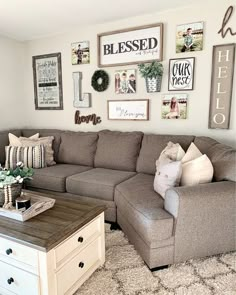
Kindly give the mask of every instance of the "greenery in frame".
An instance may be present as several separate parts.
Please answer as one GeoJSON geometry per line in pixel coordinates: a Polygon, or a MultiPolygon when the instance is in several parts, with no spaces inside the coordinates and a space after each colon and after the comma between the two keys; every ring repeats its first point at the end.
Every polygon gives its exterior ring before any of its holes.
{"type": "Polygon", "coordinates": [[[152,63],[144,64],[143,63],[138,65],[138,68],[140,73],[143,78],[149,78],[151,79],[155,78],[160,77],[163,75],[163,70],[164,72],[163,66],[160,62],[154,61],[152,63]]]}

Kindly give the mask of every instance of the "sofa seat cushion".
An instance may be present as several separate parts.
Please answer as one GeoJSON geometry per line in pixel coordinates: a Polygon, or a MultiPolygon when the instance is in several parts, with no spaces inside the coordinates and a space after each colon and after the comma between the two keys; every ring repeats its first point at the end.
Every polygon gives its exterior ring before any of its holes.
{"type": "Polygon", "coordinates": [[[135,230],[140,236],[150,247],[154,247],[155,243],[162,240],[168,239],[172,237],[174,221],[173,216],[164,210],[164,199],[154,191],[153,186],[154,176],[140,173],[134,177],[118,185],[115,190],[115,202],[118,210],[124,217],[125,215],[129,224],[132,225],[135,230]]]}
{"type": "Polygon", "coordinates": [[[87,196],[101,199],[113,201],[114,199],[114,192],[115,186],[128,179],[136,174],[135,172],[131,172],[114,170],[101,168],[94,168],[94,169],[87,171],[83,173],[77,174],[67,178],[66,183],[66,188],[67,192],[75,194],[87,196]]]}
{"type": "Polygon", "coordinates": [[[80,165],[58,164],[57,165],[40,169],[35,169],[34,172],[33,180],[31,180],[28,184],[29,187],[38,188],[55,191],[61,192],[65,192],[66,190],[66,178],[71,175],[76,174],[92,169],[91,167],[79,166],[80,165]]]}

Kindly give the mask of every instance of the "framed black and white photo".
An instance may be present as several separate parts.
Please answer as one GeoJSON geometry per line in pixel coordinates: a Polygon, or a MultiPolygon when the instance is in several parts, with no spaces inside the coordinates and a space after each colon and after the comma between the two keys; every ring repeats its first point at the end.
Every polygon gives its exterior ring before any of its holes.
{"type": "Polygon", "coordinates": [[[107,105],[108,103],[108,119],[111,120],[124,120],[141,121],[145,121],[149,120],[149,100],[147,99],[139,99],[135,100],[108,100],[107,105]]]}
{"type": "Polygon", "coordinates": [[[98,67],[118,66],[122,65],[135,64],[154,61],[152,60],[162,61],[163,57],[163,24],[161,23],[154,24],[121,30],[98,34],[98,67]]]}
{"type": "Polygon", "coordinates": [[[194,72],[195,60],[194,56],[189,58],[185,58],[171,59],[169,61],[169,71],[168,86],[168,90],[171,91],[193,90],[194,84],[194,72]]]}
{"type": "Polygon", "coordinates": [[[35,104],[35,110],[63,110],[63,103],[62,80],[61,57],[61,53],[54,53],[50,54],[35,56],[32,57],[33,67],[34,86],[35,104]]]}

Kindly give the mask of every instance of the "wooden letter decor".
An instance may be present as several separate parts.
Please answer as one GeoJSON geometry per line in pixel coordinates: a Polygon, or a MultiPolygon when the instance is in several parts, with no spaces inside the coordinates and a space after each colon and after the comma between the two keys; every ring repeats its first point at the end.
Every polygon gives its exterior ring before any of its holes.
{"type": "Polygon", "coordinates": [[[210,100],[209,119],[209,128],[215,129],[216,128],[225,129],[229,129],[230,117],[231,104],[233,85],[234,64],[235,54],[235,44],[225,44],[219,45],[213,47],[212,69],[211,88],[210,100]]]}
{"type": "Polygon", "coordinates": [[[92,124],[95,125],[100,124],[102,122],[101,117],[100,117],[95,114],[84,116],[80,116],[80,111],[76,111],[75,114],[75,124],[79,124],[84,123],[88,124],[90,122],[94,123],[92,124]]]}
{"type": "Polygon", "coordinates": [[[236,35],[236,32],[233,32],[231,27],[230,29],[230,27],[226,28],[226,26],[228,23],[230,19],[233,12],[233,6],[229,6],[225,13],[222,23],[222,27],[221,28],[218,32],[218,34],[221,34],[222,38],[226,38],[224,37],[226,36],[228,32],[233,36],[236,35]]]}

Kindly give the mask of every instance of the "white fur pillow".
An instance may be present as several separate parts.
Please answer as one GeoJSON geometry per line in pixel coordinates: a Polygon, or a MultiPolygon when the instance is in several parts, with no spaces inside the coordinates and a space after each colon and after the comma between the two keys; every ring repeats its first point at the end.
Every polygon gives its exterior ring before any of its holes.
{"type": "Polygon", "coordinates": [[[214,171],[213,166],[211,162],[208,157],[205,154],[193,160],[183,163],[182,168],[181,186],[191,186],[206,183],[208,183],[212,181],[214,171]]]}
{"type": "Polygon", "coordinates": [[[179,184],[182,172],[182,165],[181,161],[173,161],[167,157],[163,155],[162,155],[161,159],[158,162],[157,170],[155,175],[154,182],[154,190],[158,193],[164,198],[165,198],[165,194],[168,189],[175,186],[178,186],[179,184]]]}
{"type": "Polygon", "coordinates": [[[186,153],[182,159],[182,163],[187,163],[185,162],[191,161],[201,156],[202,156],[202,154],[195,144],[192,142],[189,147],[186,153]]]}

